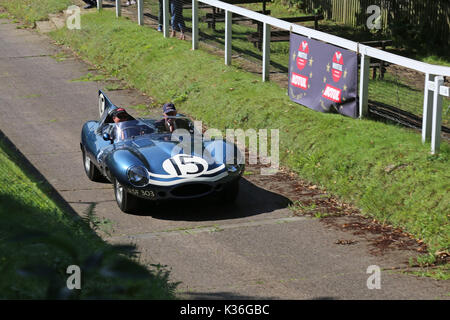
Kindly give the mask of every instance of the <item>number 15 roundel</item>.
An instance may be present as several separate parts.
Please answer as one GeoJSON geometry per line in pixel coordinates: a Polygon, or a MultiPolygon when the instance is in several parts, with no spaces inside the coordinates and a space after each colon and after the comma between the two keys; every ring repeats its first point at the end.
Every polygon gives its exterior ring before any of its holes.
{"type": "Polygon", "coordinates": [[[207,161],[199,157],[185,154],[178,154],[171,158],[167,159],[163,162],[163,168],[170,176],[179,177],[188,177],[190,178],[199,176],[203,174],[207,171],[208,167],[207,161]]]}

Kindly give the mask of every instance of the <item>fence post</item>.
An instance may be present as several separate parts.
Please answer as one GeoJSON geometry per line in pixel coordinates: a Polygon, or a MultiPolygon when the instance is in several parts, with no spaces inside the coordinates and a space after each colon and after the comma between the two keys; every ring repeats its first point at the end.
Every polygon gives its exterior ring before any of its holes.
{"type": "Polygon", "coordinates": [[[192,0],[192,50],[194,50],[198,49],[198,40],[199,42],[198,35],[198,29],[199,31],[198,24],[198,0],[192,0]]]}
{"type": "Polygon", "coordinates": [[[120,17],[121,15],[121,0],[117,0],[115,1],[116,3],[116,17],[120,17]]]}
{"type": "Polygon", "coordinates": [[[143,4],[143,0],[137,0],[138,19],[138,24],[142,26],[143,24],[144,26],[144,18],[143,11],[144,11],[143,4]]]}
{"type": "Polygon", "coordinates": [[[359,116],[361,119],[366,117],[368,114],[368,87],[369,83],[370,63],[370,57],[364,54],[361,54],[360,77],[360,81],[359,104],[359,116]]]}
{"type": "Polygon", "coordinates": [[[231,12],[227,10],[225,12],[225,64],[227,65],[231,65],[232,49],[232,44],[231,46],[232,40],[232,12],[231,12]]]}
{"type": "Polygon", "coordinates": [[[270,55],[270,45],[271,31],[271,27],[269,24],[265,23],[263,25],[263,56],[262,77],[262,81],[264,82],[269,80],[270,55]]]}
{"type": "Polygon", "coordinates": [[[102,5],[102,0],[97,0],[97,8],[99,11],[102,10],[103,6],[102,5]]]}
{"type": "Polygon", "coordinates": [[[432,117],[433,111],[433,92],[434,91],[430,90],[429,83],[430,81],[434,82],[435,78],[435,75],[426,74],[425,82],[424,101],[423,109],[422,130],[422,143],[424,143],[431,138],[432,117]]]}
{"type": "Polygon", "coordinates": [[[163,33],[165,38],[168,38],[169,36],[169,0],[163,0],[163,33]]]}
{"type": "Polygon", "coordinates": [[[434,154],[439,151],[441,139],[442,115],[442,111],[443,97],[440,93],[440,88],[444,83],[444,78],[441,76],[435,78],[435,88],[433,96],[433,116],[432,123],[431,146],[431,153],[434,154]]]}

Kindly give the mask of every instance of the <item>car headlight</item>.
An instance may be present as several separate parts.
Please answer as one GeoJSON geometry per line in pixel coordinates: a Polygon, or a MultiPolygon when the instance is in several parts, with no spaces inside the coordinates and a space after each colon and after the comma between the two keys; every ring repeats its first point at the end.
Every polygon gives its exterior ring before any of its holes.
{"type": "Polygon", "coordinates": [[[149,182],[149,175],[147,169],[141,166],[133,166],[129,168],[127,172],[128,178],[131,184],[135,186],[140,187],[146,186],[149,182]]]}

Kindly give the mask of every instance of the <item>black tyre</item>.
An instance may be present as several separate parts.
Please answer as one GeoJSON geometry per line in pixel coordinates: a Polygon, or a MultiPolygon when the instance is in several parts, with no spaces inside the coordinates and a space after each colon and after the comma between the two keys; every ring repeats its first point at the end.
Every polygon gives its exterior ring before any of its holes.
{"type": "Polygon", "coordinates": [[[103,181],[103,177],[100,171],[92,162],[88,156],[84,148],[83,148],[82,152],[83,162],[83,166],[85,170],[85,172],[87,176],[91,181],[98,182],[103,181]]]}
{"type": "Polygon", "coordinates": [[[113,180],[114,188],[114,192],[117,204],[122,211],[126,213],[133,213],[138,207],[138,198],[127,192],[125,188],[116,180],[113,180]]]}
{"type": "Polygon", "coordinates": [[[239,179],[236,180],[226,185],[223,190],[222,190],[220,195],[221,199],[224,203],[229,204],[234,203],[239,193],[239,179]]]}

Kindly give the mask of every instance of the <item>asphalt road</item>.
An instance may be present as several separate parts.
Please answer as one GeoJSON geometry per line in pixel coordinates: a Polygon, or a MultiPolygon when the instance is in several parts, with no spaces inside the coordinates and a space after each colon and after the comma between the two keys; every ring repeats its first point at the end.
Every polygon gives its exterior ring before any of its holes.
{"type": "MultiPolygon", "coordinates": [[[[145,264],[163,264],[171,268],[171,280],[182,282],[179,287],[179,296],[189,299],[220,299],[225,298],[248,299],[449,299],[450,285],[446,282],[406,275],[395,271],[381,271],[381,289],[367,289],[367,267],[374,265],[384,268],[404,266],[410,253],[397,250],[380,256],[370,254],[370,244],[366,239],[331,227],[314,218],[297,216],[288,208],[289,200],[276,192],[278,183],[256,184],[249,180],[243,180],[239,197],[235,205],[218,207],[214,202],[192,201],[163,205],[138,215],[128,215],[121,212],[115,202],[112,187],[108,184],[89,182],[83,170],[79,145],[81,127],[86,120],[97,119],[97,90],[104,87],[106,83],[71,81],[89,73],[89,65],[73,57],[60,61],[54,57],[61,49],[53,45],[48,38],[30,30],[16,29],[16,25],[0,19],[0,130],[9,138],[77,213],[82,216],[90,209],[105,222],[105,228],[98,230],[104,239],[112,243],[136,243],[140,252],[140,261],[145,264]],[[336,244],[337,239],[357,239],[354,245],[343,246],[336,244]]],[[[107,93],[113,102],[124,107],[144,102],[147,98],[132,90],[120,90],[107,93]]]]}

